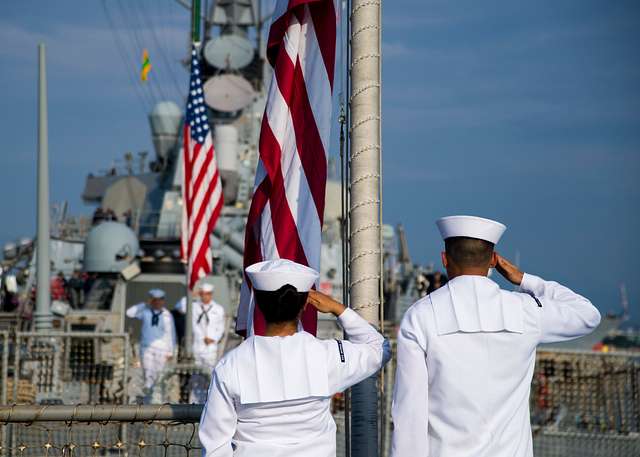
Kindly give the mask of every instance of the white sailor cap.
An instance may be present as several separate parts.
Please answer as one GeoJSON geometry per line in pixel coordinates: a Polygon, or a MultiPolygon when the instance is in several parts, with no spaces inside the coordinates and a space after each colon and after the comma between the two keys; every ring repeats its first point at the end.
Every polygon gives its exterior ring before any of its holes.
{"type": "Polygon", "coordinates": [[[164,299],[166,294],[164,290],[157,288],[155,288],[148,291],[148,293],[149,297],[153,299],[164,299]]]}
{"type": "Polygon", "coordinates": [[[260,262],[247,267],[245,270],[255,290],[268,291],[274,291],[279,289],[285,285],[292,285],[299,292],[308,292],[313,286],[319,277],[319,273],[314,269],[286,259],[279,259],[260,262]]]}
{"type": "Polygon", "coordinates": [[[489,219],[474,216],[461,215],[457,216],[449,216],[438,219],[436,223],[443,239],[454,237],[466,237],[484,240],[494,244],[497,244],[506,229],[505,225],[489,219]]]}
{"type": "Polygon", "coordinates": [[[200,290],[205,293],[211,293],[213,292],[215,288],[213,284],[209,283],[204,283],[200,285],[200,290]]]}

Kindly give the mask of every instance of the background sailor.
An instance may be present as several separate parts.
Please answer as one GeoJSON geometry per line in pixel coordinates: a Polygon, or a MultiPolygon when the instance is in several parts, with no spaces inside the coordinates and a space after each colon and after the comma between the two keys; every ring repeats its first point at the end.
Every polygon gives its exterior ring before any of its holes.
{"type": "Polygon", "coordinates": [[[141,320],[140,358],[143,370],[145,394],[146,401],[148,401],[154,386],[158,380],[167,362],[173,358],[177,348],[174,322],[171,313],[165,308],[165,292],[160,289],[150,289],[148,301],[131,306],[126,311],[127,317],[141,320]]]}
{"type": "MultiPolygon", "coordinates": [[[[192,323],[192,350],[195,363],[206,372],[207,377],[196,373],[192,375],[190,381],[191,387],[190,402],[205,403],[208,386],[209,375],[213,370],[217,361],[220,348],[219,344],[224,335],[226,322],[224,308],[213,300],[214,285],[208,283],[203,283],[198,290],[199,299],[192,303],[191,319],[192,323]]],[[[181,314],[186,314],[186,299],[182,299],[176,304],[176,308],[181,314]]]]}

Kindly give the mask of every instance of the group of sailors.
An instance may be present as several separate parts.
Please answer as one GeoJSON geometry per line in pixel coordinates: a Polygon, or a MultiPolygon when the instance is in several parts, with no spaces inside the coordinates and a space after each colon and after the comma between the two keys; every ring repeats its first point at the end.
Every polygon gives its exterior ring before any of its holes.
{"type": "MultiPolygon", "coordinates": [[[[533,457],[529,407],[530,388],[538,343],[568,340],[587,334],[599,324],[600,312],[585,298],[555,282],[523,272],[493,250],[507,227],[497,222],[473,216],[450,216],[436,221],[445,245],[441,258],[449,281],[412,305],[400,324],[397,341],[397,360],[392,411],[393,424],[392,453],[394,457],[428,456],[433,457],[533,457]],[[519,290],[503,290],[487,276],[493,267],[519,290]]],[[[265,335],[252,335],[215,364],[198,433],[205,457],[289,456],[332,457],[336,455],[336,426],[329,407],[332,396],[375,374],[392,357],[386,339],[354,311],[326,295],[313,290],[319,276],[312,268],[283,259],[260,262],[245,269],[253,290],[255,303],[266,323],[265,335]],[[299,318],[308,305],[335,316],[347,335],[347,340],[322,340],[300,329],[299,318]]],[[[143,320],[143,362],[147,382],[151,385],[158,370],[173,354],[175,343],[170,313],[163,308],[163,292],[155,290],[148,305],[135,305],[126,313],[143,320]],[[151,351],[162,351],[161,357],[151,351]]],[[[218,330],[205,306],[216,306],[203,298],[194,307],[194,353],[201,351],[201,361],[214,367],[218,330]]]]}
{"type": "MultiPolygon", "coordinates": [[[[146,402],[151,399],[152,392],[167,364],[177,357],[177,344],[176,327],[173,315],[166,307],[166,293],[158,288],[149,290],[147,301],[129,307],[126,312],[127,317],[141,320],[141,332],[139,356],[143,372],[145,396],[146,402]]],[[[194,362],[206,375],[196,373],[191,381],[190,402],[204,402],[208,385],[208,377],[218,360],[219,344],[225,332],[225,312],[223,307],[213,300],[214,285],[205,282],[198,289],[199,298],[192,303],[191,319],[192,323],[192,351],[194,362]]],[[[186,317],[187,309],[187,301],[185,297],[176,304],[174,309],[186,317]]]]}

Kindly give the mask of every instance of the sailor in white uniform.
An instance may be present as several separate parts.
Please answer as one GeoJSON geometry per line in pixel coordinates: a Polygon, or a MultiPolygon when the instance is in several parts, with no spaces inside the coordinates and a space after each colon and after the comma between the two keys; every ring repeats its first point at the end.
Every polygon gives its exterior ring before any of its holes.
{"type": "MultiPolygon", "coordinates": [[[[195,363],[205,371],[207,376],[195,373],[190,378],[190,402],[202,404],[206,401],[209,382],[209,376],[212,372],[218,359],[219,345],[225,331],[225,309],[213,299],[214,286],[209,283],[203,283],[198,290],[199,300],[193,301],[191,317],[192,321],[193,355],[195,363]]],[[[181,314],[186,314],[186,299],[183,298],[175,307],[181,314]]]]}
{"type": "MultiPolygon", "coordinates": [[[[219,343],[222,339],[225,329],[225,311],[223,307],[213,300],[214,285],[207,283],[203,283],[199,289],[199,300],[195,300],[192,304],[192,316],[193,350],[194,358],[197,364],[207,368],[210,373],[216,365],[218,355],[219,343]]],[[[186,312],[186,300],[182,299],[176,306],[176,309],[184,315],[186,312]]]]}
{"type": "Polygon", "coordinates": [[[287,260],[274,260],[251,265],[246,271],[254,289],[255,300],[267,323],[266,336],[250,336],[239,346],[225,355],[215,368],[207,402],[201,418],[199,435],[205,457],[245,457],[249,456],[290,457],[334,457],[336,453],[336,426],[330,411],[331,397],[377,372],[389,358],[389,349],[383,336],[353,311],[325,295],[310,290],[318,278],[318,273],[310,268],[287,260]],[[333,313],[349,336],[349,341],[335,340],[321,340],[303,331],[297,331],[301,312],[308,303],[322,312],[333,313]]]}
{"type": "Polygon", "coordinates": [[[176,347],[176,337],[173,316],[165,307],[165,292],[160,289],[152,289],[148,292],[149,298],[147,303],[140,303],[129,307],[126,311],[127,317],[142,320],[140,348],[140,357],[144,374],[144,385],[147,395],[147,399],[166,363],[175,355],[176,347]]]}
{"type": "Polygon", "coordinates": [[[573,339],[589,333],[600,323],[600,314],[590,301],[561,285],[521,271],[493,250],[507,227],[491,220],[469,216],[450,216],[436,221],[446,245],[442,260],[450,279],[447,284],[414,304],[403,317],[398,337],[397,366],[392,412],[394,427],[391,453],[395,457],[532,457],[533,453],[529,411],[529,397],[537,344],[573,339]],[[518,292],[501,290],[487,275],[490,267],[495,267],[507,280],[520,287],[518,292]]]}

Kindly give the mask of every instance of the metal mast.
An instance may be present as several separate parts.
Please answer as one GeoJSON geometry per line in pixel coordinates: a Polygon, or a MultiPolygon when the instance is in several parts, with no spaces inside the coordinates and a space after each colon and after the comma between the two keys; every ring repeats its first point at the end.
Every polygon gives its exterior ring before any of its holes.
{"type": "Polygon", "coordinates": [[[52,316],[50,310],[50,256],[49,251],[50,241],[49,192],[48,159],[48,132],[45,45],[41,42],[38,46],[39,62],[38,95],[38,146],[37,169],[37,234],[36,255],[37,259],[36,272],[37,283],[36,294],[36,309],[34,315],[35,330],[45,332],[52,328],[52,316]]]}
{"type": "MultiPolygon", "coordinates": [[[[186,315],[185,326],[184,351],[186,360],[190,360],[193,356],[192,350],[193,346],[192,310],[193,305],[191,292],[189,285],[190,279],[189,275],[190,269],[189,261],[190,257],[191,256],[187,255],[186,276],[185,289],[186,287],[186,315]]],[[[191,35],[191,41],[198,50],[201,40],[200,25],[201,21],[200,0],[192,0],[191,35]]]]}
{"type": "MultiPolygon", "coordinates": [[[[381,290],[381,85],[381,0],[351,0],[351,36],[350,139],[351,165],[350,186],[350,303],[353,309],[375,326],[380,328],[381,290]]],[[[352,457],[374,457],[379,455],[378,442],[378,392],[377,383],[378,375],[374,375],[352,388],[351,399],[352,414],[351,429],[352,457]]]]}

